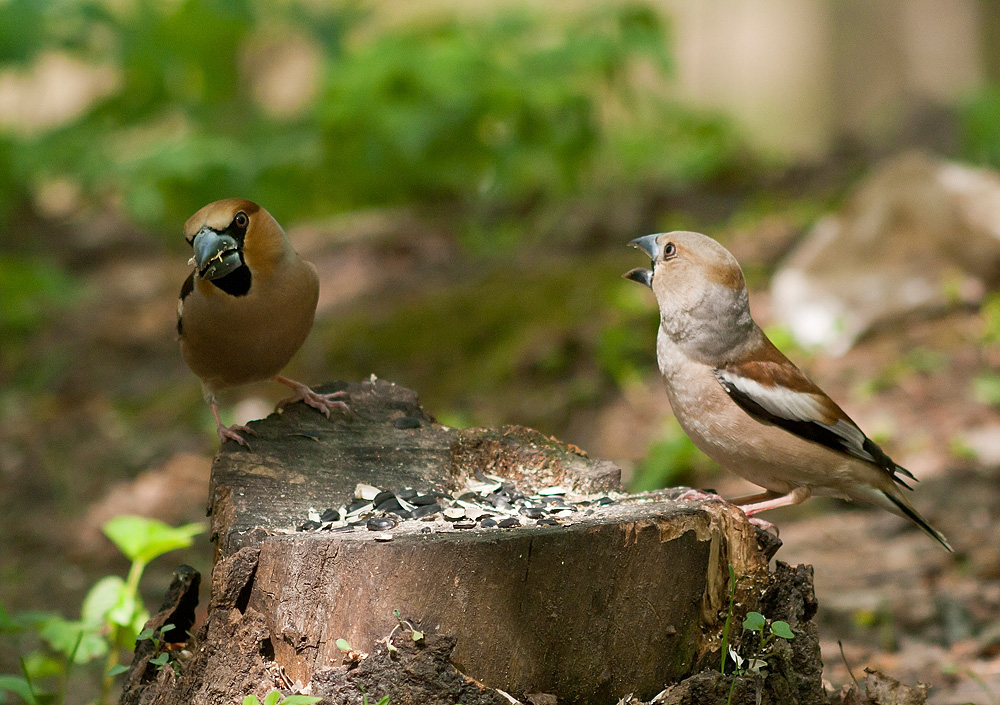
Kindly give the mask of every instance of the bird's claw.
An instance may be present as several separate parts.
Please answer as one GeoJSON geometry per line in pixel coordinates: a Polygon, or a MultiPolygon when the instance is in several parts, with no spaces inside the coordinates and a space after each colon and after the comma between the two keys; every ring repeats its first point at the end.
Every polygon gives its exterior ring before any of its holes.
{"type": "Polygon", "coordinates": [[[219,424],[217,427],[217,433],[220,440],[220,444],[224,444],[228,441],[234,441],[240,445],[245,447],[249,450],[253,450],[247,442],[237,431],[252,435],[256,435],[255,431],[249,427],[244,425],[235,424],[229,427],[219,424]]]}
{"type": "Polygon", "coordinates": [[[713,500],[726,502],[726,500],[719,495],[713,492],[708,492],[701,490],[689,488],[677,497],[676,496],[675,501],[709,501],[713,500]]]}
{"type": "Polygon", "coordinates": [[[747,519],[750,524],[761,529],[766,532],[774,534],[776,536],[780,536],[778,527],[774,524],[768,521],[755,516],[748,516],[747,519]]]}
{"type": "Polygon", "coordinates": [[[280,401],[277,405],[276,409],[280,410],[289,404],[301,401],[318,410],[329,418],[332,410],[337,410],[350,414],[350,409],[347,403],[343,400],[349,398],[348,392],[344,391],[323,394],[315,392],[304,385],[296,390],[296,394],[280,401]]]}

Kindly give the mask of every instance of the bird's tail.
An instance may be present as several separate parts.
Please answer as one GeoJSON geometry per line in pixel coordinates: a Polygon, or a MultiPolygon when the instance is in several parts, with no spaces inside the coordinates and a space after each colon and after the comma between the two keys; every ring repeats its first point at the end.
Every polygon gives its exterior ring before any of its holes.
{"type": "Polygon", "coordinates": [[[928,535],[939,543],[950,552],[954,551],[943,534],[931,526],[909,503],[905,498],[896,496],[886,491],[879,491],[879,494],[889,501],[890,505],[886,506],[887,509],[907,518],[912,521],[928,535]]]}

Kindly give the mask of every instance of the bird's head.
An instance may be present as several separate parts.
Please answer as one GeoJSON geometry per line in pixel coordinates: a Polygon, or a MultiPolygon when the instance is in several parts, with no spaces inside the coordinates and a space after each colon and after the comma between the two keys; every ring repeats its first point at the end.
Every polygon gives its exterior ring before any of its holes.
{"type": "Polygon", "coordinates": [[[249,286],[250,273],[266,276],[277,263],[286,249],[288,239],[280,226],[268,212],[253,202],[245,199],[231,198],[210,203],[199,210],[185,223],[184,232],[185,238],[194,250],[190,262],[195,268],[199,278],[212,282],[225,290],[230,286],[244,282],[249,286]]]}
{"type": "Polygon", "coordinates": [[[643,236],[628,243],[644,252],[651,258],[651,268],[635,268],[623,276],[650,287],[656,297],[661,313],[661,321],[665,330],[677,332],[678,336],[699,335],[702,330],[734,329],[752,325],[749,313],[747,289],[742,270],[732,254],[712,238],[696,232],[676,231],[643,236]]]}

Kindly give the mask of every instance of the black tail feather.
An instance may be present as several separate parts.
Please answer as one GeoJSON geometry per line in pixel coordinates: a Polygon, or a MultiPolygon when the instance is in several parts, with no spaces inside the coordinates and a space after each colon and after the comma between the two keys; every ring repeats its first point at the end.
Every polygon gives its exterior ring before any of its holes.
{"type": "Polygon", "coordinates": [[[938,542],[950,552],[954,552],[952,548],[943,534],[942,534],[931,526],[912,508],[899,499],[884,491],[881,493],[896,506],[902,514],[911,520],[927,534],[938,542]]]}
{"type": "Polygon", "coordinates": [[[904,475],[908,478],[917,482],[917,478],[909,471],[905,468],[894,463],[894,473],[898,473],[904,475]]]}

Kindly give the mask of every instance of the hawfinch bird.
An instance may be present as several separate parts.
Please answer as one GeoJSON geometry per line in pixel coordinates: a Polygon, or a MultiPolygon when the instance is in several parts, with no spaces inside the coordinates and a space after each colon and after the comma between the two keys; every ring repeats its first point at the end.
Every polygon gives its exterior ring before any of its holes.
{"type": "Polygon", "coordinates": [[[896,463],[854,423],[849,416],[775,347],[751,317],[745,280],[736,258],[713,239],[695,232],[671,232],[640,237],[629,243],[651,256],[652,269],[635,268],[623,276],[652,288],[661,313],[657,341],[657,359],[674,415],[696,446],[723,467],[764,488],[767,492],[737,500],[748,517],[769,509],[801,503],[814,494],[868,502],[909,519],[950,551],[948,541],[916,512],[902,490],[914,476],[896,463]]]}
{"type": "Polygon", "coordinates": [[[195,252],[189,263],[195,268],[183,284],[178,301],[177,329],[182,357],[190,369],[200,378],[205,397],[215,418],[220,443],[229,440],[248,445],[239,432],[254,433],[246,426],[225,427],[220,420],[216,393],[220,390],[270,378],[292,388],[295,395],[279,403],[279,407],[300,400],[329,416],[332,409],[347,410],[346,393],[320,394],[280,373],[301,346],[312,326],[320,289],[316,267],[297,256],[282,228],[267,211],[249,200],[233,198],[210,203],[195,213],[184,225],[184,236],[195,252]]]}

